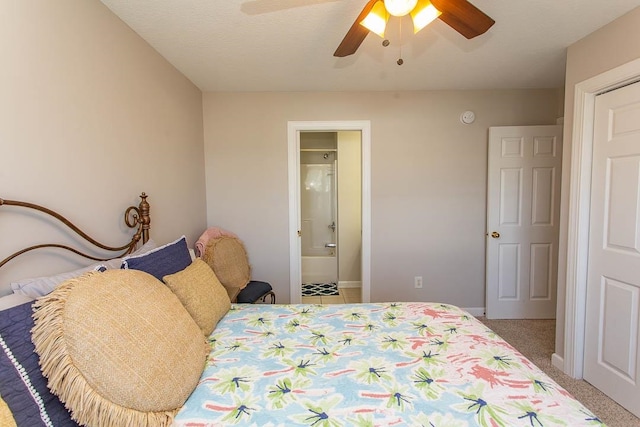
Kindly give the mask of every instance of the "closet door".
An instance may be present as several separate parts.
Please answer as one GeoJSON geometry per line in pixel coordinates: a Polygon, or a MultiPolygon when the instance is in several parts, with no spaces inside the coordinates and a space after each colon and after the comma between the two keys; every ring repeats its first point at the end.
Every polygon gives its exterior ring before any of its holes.
{"type": "Polygon", "coordinates": [[[640,142],[640,82],[596,97],[591,195],[590,227],[587,288],[587,304],[585,344],[584,379],[600,389],[634,414],[640,417],[640,329],[640,142]]]}

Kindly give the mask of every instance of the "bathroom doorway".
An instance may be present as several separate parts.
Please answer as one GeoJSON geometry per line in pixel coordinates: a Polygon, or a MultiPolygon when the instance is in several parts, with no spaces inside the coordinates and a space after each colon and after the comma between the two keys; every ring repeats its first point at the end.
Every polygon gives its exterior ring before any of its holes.
{"type": "Polygon", "coordinates": [[[302,295],[320,294],[332,295],[333,286],[337,292],[338,274],[338,222],[337,165],[338,161],[337,144],[337,132],[300,132],[300,200],[301,222],[301,257],[302,295]]]}
{"type": "Polygon", "coordinates": [[[370,297],[369,279],[370,269],[370,165],[369,122],[289,122],[289,158],[291,303],[337,303],[368,302],[370,297]]]}
{"type": "Polygon", "coordinates": [[[300,198],[301,224],[301,259],[302,303],[354,303],[361,302],[361,165],[361,131],[318,132],[306,131],[300,133],[300,198]]]}

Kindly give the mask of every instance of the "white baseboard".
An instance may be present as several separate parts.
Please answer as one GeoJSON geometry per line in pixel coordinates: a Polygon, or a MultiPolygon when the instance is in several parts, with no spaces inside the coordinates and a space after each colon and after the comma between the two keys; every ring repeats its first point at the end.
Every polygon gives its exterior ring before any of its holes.
{"type": "Polygon", "coordinates": [[[339,281],[338,284],[338,288],[361,288],[362,286],[362,282],[360,281],[339,281]]]}
{"type": "Polygon", "coordinates": [[[485,315],[485,307],[473,307],[469,308],[461,308],[466,311],[474,317],[483,316],[485,315]]]}
{"type": "Polygon", "coordinates": [[[555,367],[563,372],[564,372],[564,359],[556,353],[553,353],[551,357],[551,365],[555,367]]]}

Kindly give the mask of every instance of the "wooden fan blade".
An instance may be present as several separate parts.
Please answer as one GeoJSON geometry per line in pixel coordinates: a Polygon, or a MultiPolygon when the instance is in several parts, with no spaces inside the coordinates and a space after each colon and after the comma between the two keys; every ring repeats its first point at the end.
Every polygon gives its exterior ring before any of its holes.
{"type": "Polygon", "coordinates": [[[468,39],[473,38],[486,32],[495,22],[495,21],[466,0],[430,0],[435,8],[442,12],[439,18],[468,39]]]}
{"type": "Polygon", "coordinates": [[[373,5],[379,0],[369,0],[355,21],[334,53],[334,56],[339,57],[343,57],[351,55],[355,53],[370,31],[359,23],[366,17],[373,7],[373,5]]]}

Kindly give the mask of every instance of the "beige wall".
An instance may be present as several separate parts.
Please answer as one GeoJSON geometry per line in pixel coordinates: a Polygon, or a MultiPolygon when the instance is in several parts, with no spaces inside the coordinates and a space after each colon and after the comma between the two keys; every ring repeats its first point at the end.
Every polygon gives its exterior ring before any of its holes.
{"type": "Polygon", "coordinates": [[[554,124],[558,113],[558,90],[542,90],[331,93],[204,93],[204,125],[208,224],[221,226],[234,231],[246,242],[254,277],[272,282],[281,303],[289,300],[287,121],[371,120],[372,222],[371,301],[408,300],[449,302],[464,307],[484,307],[485,201],[488,126],[554,124]],[[477,121],[465,126],[458,119],[464,110],[475,110],[477,121]],[[424,276],[424,289],[414,289],[413,276],[424,276]]]}
{"type": "Polygon", "coordinates": [[[337,174],[338,178],[338,261],[338,277],[341,284],[354,286],[361,283],[362,277],[361,273],[362,207],[361,187],[362,183],[361,157],[361,131],[341,131],[337,132],[338,148],[337,174]]]}
{"type": "MultiPolygon", "coordinates": [[[[137,202],[137,195],[142,191],[148,192],[152,208],[152,237],[161,244],[184,234],[193,242],[206,225],[201,92],[146,43],[98,1],[76,0],[52,1],[7,1],[0,3],[0,51],[3,59],[0,74],[0,197],[34,202],[60,210],[84,229],[107,243],[121,243],[124,232],[120,224],[124,207],[137,202]]],[[[18,245],[18,231],[7,220],[12,215],[5,206],[0,213],[0,258],[18,245]]],[[[11,278],[59,270],[61,266],[24,265],[17,261],[0,275],[0,287],[11,278]]],[[[36,242],[47,236],[34,236],[29,239],[36,242]]]]}
{"type": "Polygon", "coordinates": [[[559,248],[558,304],[556,330],[556,354],[564,358],[564,336],[566,277],[567,229],[569,198],[569,183],[571,172],[571,160],[573,129],[574,103],[574,92],[576,84],[640,57],[640,8],[637,8],[572,45],[568,48],[565,92],[563,164],[560,243],[559,248]]]}

